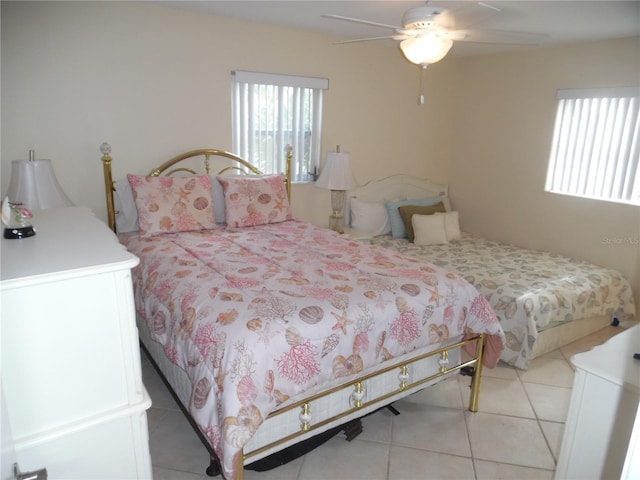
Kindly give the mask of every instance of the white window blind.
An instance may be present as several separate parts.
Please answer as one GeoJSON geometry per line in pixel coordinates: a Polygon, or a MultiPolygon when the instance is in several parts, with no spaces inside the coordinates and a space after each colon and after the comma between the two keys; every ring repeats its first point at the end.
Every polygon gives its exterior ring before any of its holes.
{"type": "Polygon", "coordinates": [[[292,182],[309,180],[309,172],[313,172],[319,165],[322,127],[322,109],[323,91],[329,88],[327,79],[242,71],[233,71],[232,76],[233,114],[233,144],[234,152],[250,161],[266,173],[276,173],[285,171],[285,147],[290,144],[293,148],[292,182]]]}
{"type": "Polygon", "coordinates": [[[640,144],[639,87],[622,87],[620,88],[566,89],[557,91],[558,105],[545,189],[552,192],[640,205],[640,144]]]}

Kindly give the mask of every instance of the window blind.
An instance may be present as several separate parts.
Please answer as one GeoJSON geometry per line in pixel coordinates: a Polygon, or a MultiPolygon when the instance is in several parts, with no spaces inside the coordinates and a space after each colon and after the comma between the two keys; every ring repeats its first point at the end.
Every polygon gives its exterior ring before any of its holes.
{"type": "Polygon", "coordinates": [[[234,151],[241,156],[248,159],[266,173],[275,173],[285,171],[285,146],[289,144],[293,146],[294,160],[292,166],[292,182],[308,180],[308,175],[319,165],[322,128],[322,109],[323,91],[328,88],[328,79],[243,71],[233,71],[232,75],[233,109],[233,143],[234,151]]]}
{"type": "Polygon", "coordinates": [[[628,203],[640,204],[640,144],[639,87],[623,87],[619,88],[571,89],[559,90],[557,94],[558,103],[545,190],[553,192],[628,203]]]}

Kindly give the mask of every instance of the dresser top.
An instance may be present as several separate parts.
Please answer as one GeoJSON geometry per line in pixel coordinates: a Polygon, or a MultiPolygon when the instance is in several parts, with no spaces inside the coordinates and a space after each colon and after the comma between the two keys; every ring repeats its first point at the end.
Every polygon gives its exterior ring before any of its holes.
{"type": "Polygon", "coordinates": [[[589,351],[574,355],[570,360],[575,367],[602,378],[608,381],[633,391],[640,392],[640,360],[633,358],[634,353],[640,353],[640,323],[625,330],[613,337],[603,344],[595,347],[589,351]]]}
{"type": "Polygon", "coordinates": [[[34,212],[32,223],[36,232],[35,236],[22,239],[1,239],[0,250],[0,289],[6,289],[76,277],[132,268],[138,264],[138,258],[129,252],[119,243],[115,234],[86,207],[65,207],[34,212]]]}

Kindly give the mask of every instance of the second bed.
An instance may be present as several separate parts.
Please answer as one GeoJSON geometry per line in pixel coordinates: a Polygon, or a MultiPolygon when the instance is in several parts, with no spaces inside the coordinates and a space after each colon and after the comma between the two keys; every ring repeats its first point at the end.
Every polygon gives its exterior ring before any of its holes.
{"type": "Polygon", "coordinates": [[[347,224],[351,226],[359,237],[373,244],[427,261],[460,275],[473,285],[491,304],[505,332],[507,342],[500,360],[525,370],[532,359],[604,327],[619,319],[634,318],[635,308],[632,289],[628,281],[617,271],[565,256],[522,248],[459,231],[457,217],[449,202],[447,186],[403,175],[397,175],[373,182],[349,192],[347,211],[347,224]],[[407,230],[407,215],[413,212],[445,216],[441,223],[424,224],[425,232],[410,232],[421,237],[415,243],[402,234],[401,228],[407,230]],[[453,229],[454,241],[447,241],[446,236],[448,227],[453,229]]]}

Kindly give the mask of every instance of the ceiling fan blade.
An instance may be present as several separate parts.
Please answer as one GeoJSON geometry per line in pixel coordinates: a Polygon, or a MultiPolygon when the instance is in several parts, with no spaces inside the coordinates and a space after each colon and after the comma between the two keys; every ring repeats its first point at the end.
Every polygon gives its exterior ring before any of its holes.
{"type": "Polygon", "coordinates": [[[454,29],[463,29],[487,19],[501,12],[499,8],[493,6],[482,2],[477,2],[457,8],[446,10],[438,15],[436,20],[439,26],[454,29]]]}
{"type": "Polygon", "coordinates": [[[323,14],[322,17],[335,19],[358,23],[369,25],[377,26],[385,28],[388,28],[396,30],[402,27],[390,25],[374,22],[366,20],[348,17],[337,15],[327,14],[323,14]]]}
{"type": "Polygon", "coordinates": [[[516,45],[524,45],[537,46],[548,37],[548,35],[535,33],[507,31],[493,30],[458,30],[460,31],[446,32],[442,35],[455,41],[479,43],[507,44],[516,45]]]}
{"type": "Polygon", "coordinates": [[[366,38],[362,38],[358,39],[348,40],[333,42],[334,45],[353,43],[361,42],[378,40],[387,39],[392,39],[396,40],[399,39],[397,35],[393,35],[389,36],[374,37],[366,38]]]}

